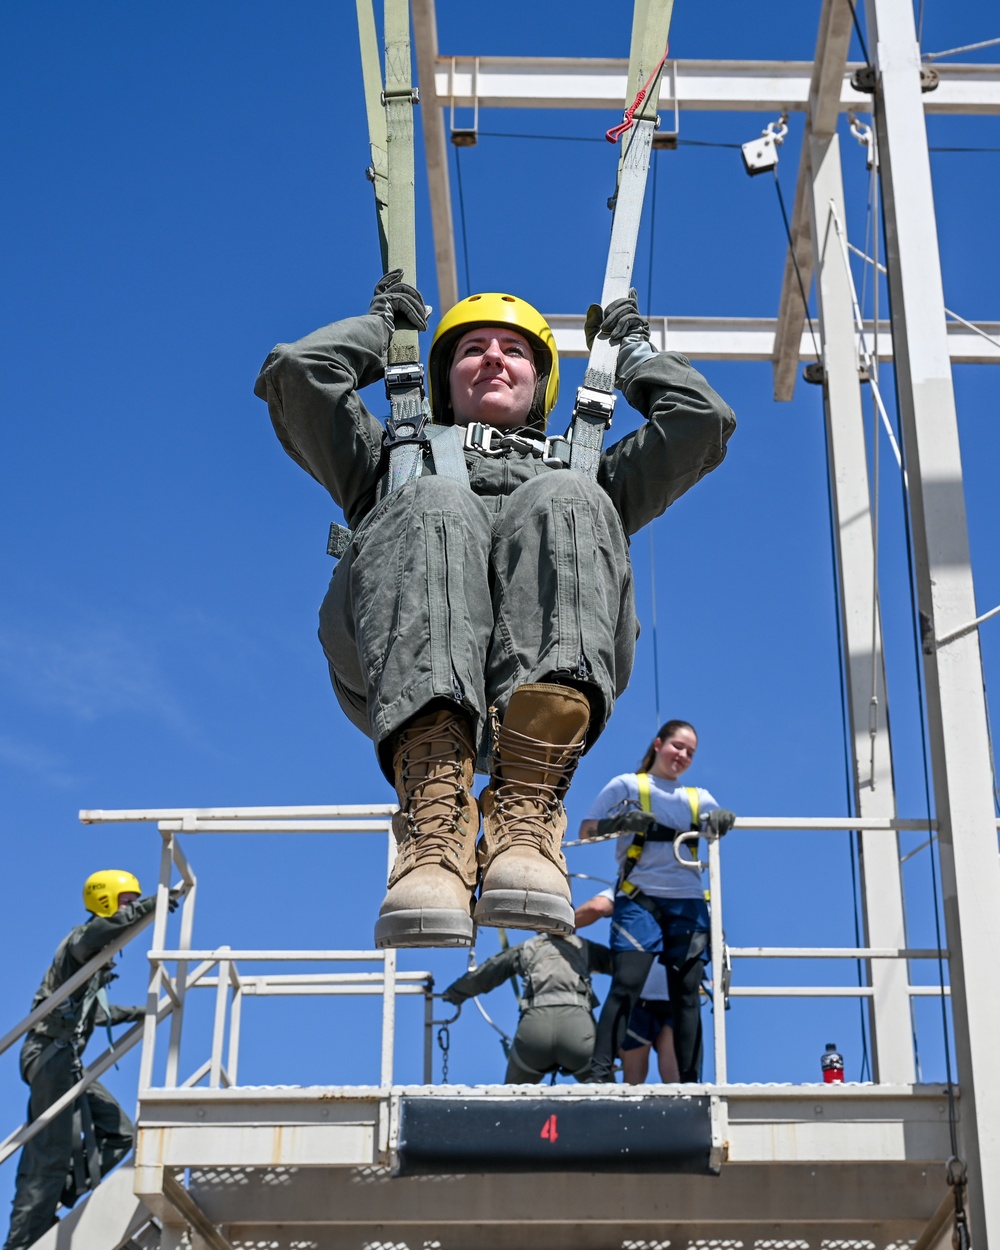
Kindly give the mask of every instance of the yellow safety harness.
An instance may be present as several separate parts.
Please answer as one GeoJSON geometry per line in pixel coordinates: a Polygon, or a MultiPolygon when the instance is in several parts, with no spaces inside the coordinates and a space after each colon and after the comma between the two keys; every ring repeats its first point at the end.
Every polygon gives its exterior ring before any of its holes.
{"type": "MultiPolygon", "coordinates": [[[[617,890],[649,911],[656,907],[637,885],[628,880],[640,860],[647,841],[651,840],[671,840],[662,834],[655,836],[661,830],[671,835],[682,831],[668,830],[663,826],[658,825],[642,830],[635,834],[626,854],[617,886],[617,890]]],[[[652,814],[651,785],[649,773],[641,772],[636,775],[640,807],[644,813],[652,814]]],[[[697,787],[684,787],[691,811],[690,831],[699,831],[700,802],[697,787]]]]}

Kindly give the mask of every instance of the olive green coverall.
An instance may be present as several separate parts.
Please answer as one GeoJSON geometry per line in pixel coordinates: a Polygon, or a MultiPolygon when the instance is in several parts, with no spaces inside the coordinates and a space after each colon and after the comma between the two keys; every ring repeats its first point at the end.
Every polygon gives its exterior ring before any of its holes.
{"type": "Polygon", "coordinates": [[[593,1008],[600,1002],[592,990],[590,973],[612,974],[611,952],[607,947],[578,937],[543,934],[501,952],[450,985],[444,992],[444,999],[457,1005],[478,994],[489,992],[516,973],[524,982],[519,1023],[509,1052],[505,1084],[538,1083],[546,1073],[562,1070],[584,1081],[590,1068],[596,1034],[593,1008]]]}
{"type": "Polygon", "coordinates": [[[597,482],[576,471],[552,468],[521,448],[494,455],[465,451],[471,487],[430,471],[383,497],[380,487],[388,469],[381,425],[362,403],[357,391],[383,378],[389,333],[381,316],[366,315],[331,324],[290,345],[280,344],[267,356],[254,391],[267,402],[274,428],[287,453],[329,491],[353,532],[349,547],[337,565],[320,614],[320,634],[337,698],[350,720],[375,741],[384,774],[392,781],[390,740],[401,725],[442,699],[467,711],[480,745],[478,768],[487,772],[487,710],[494,705],[502,717],[512,690],[527,683],[556,680],[583,688],[593,709],[586,746],[597,740],[630,676],[637,632],[628,539],[722,461],[735,421],[732,411],[684,357],[672,352],[654,354],[618,381],[627,402],[647,420],[602,454],[597,482]]]}
{"type": "MultiPolygon", "coordinates": [[[[10,1230],[3,1250],[25,1250],[56,1222],[55,1212],[60,1202],[69,1207],[132,1150],[134,1126],[112,1095],[97,1081],[75,1102],[24,1145],[19,1162],[10,1230]]],[[[34,1120],[77,1082],[83,1074],[81,1055],[95,1027],[142,1020],[145,1007],[104,1007],[106,982],[111,979],[109,963],[28,1032],[20,1053],[20,1073],[29,1086],[28,1120],[34,1120]]],[[[109,917],[94,917],[73,929],[58,947],[52,963],[34,997],[31,1010],[37,1007],[96,954],[155,908],[155,895],[137,900],[109,917]]]]}

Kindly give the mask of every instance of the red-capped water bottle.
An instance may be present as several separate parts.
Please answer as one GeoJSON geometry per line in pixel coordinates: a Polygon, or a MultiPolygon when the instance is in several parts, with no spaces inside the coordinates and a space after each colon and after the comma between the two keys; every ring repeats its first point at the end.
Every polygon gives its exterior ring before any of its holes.
{"type": "Polygon", "coordinates": [[[842,1055],[837,1051],[835,1043],[828,1043],[821,1058],[821,1064],[824,1083],[844,1083],[844,1061],[842,1055]]]}

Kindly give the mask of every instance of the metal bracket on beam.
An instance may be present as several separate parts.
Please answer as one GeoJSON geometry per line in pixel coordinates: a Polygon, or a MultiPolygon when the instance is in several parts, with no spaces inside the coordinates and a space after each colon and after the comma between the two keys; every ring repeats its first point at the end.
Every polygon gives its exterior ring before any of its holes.
{"type": "Polygon", "coordinates": [[[135,1170],[135,1194],[165,1224],[184,1223],[201,1238],[210,1250],[234,1250],[233,1245],[208,1218],[186,1188],[177,1180],[173,1172],[160,1165],[147,1165],[137,1164],[135,1170]]]}
{"type": "MultiPolygon", "coordinates": [[[[852,88],[859,92],[867,94],[874,94],[877,87],[877,73],[875,67],[871,65],[865,65],[854,71],[850,80],[852,88]]],[[[937,70],[929,66],[921,66],[920,73],[920,84],[921,92],[926,94],[937,89],[940,83],[940,76],[937,70]]]]}

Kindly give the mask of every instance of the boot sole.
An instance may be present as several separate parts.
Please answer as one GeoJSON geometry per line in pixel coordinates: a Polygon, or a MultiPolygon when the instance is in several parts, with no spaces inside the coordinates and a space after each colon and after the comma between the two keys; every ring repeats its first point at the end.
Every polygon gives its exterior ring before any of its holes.
{"type": "Polygon", "coordinates": [[[560,895],[534,891],[495,889],[484,894],[477,904],[474,915],[475,921],[479,926],[537,930],[559,934],[572,934],[575,930],[575,915],[571,904],[560,895]]]}
{"type": "Polygon", "coordinates": [[[456,909],[412,909],[388,913],[377,920],[374,933],[376,949],[419,947],[470,947],[474,940],[474,922],[469,912],[456,909]]]}

